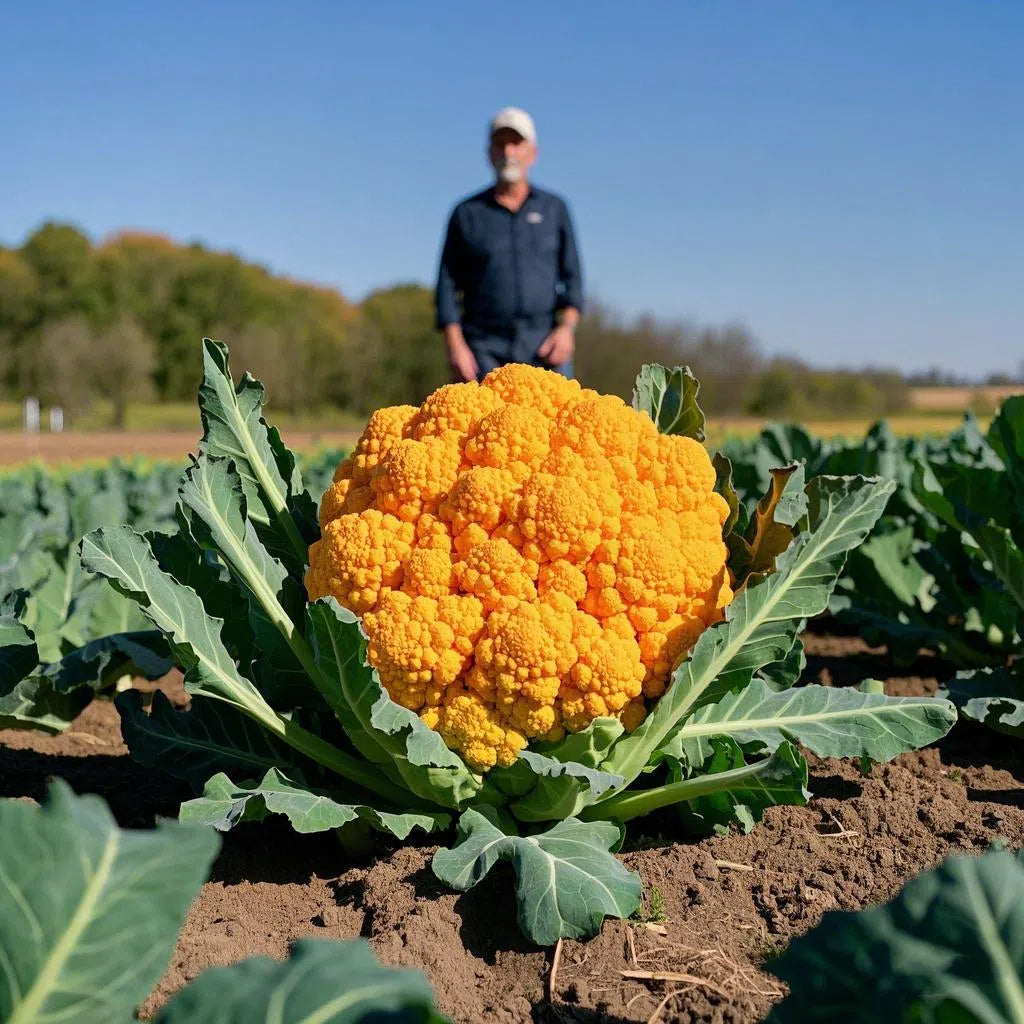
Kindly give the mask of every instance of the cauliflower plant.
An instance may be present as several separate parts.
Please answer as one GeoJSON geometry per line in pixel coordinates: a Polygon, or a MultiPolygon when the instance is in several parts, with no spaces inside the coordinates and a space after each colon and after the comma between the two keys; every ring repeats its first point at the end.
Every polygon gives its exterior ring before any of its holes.
{"type": "Polygon", "coordinates": [[[414,711],[476,770],[510,765],[532,740],[557,740],[598,717],[615,716],[632,731],[665,689],[672,668],[708,626],[720,619],[733,595],[722,534],[729,506],[714,490],[716,474],[702,445],[687,437],[660,434],[649,416],[551,371],[511,364],[492,371],[483,382],[441,386],[420,407],[396,406],[374,412],[352,454],[340,464],[320,506],[321,538],[310,547],[306,587],[310,601],[330,594],[361,618],[369,640],[368,656],[393,700],[414,711]]]}

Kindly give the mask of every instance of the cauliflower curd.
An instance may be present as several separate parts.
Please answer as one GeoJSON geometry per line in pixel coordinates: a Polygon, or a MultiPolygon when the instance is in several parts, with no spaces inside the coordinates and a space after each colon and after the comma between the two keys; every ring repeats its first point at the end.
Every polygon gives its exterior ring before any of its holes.
{"type": "Polygon", "coordinates": [[[515,364],[495,369],[480,383],[441,386],[420,406],[385,407],[372,415],[353,453],[340,464],[320,506],[322,538],[311,546],[306,586],[310,601],[329,594],[361,617],[369,640],[368,657],[393,700],[414,711],[477,771],[511,764],[531,740],[555,740],[600,716],[615,716],[631,731],[666,687],[672,668],[732,599],[722,528],[729,506],[714,490],[715,472],[703,446],[690,438],[660,434],[649,416],[551,371],[515,364]]]}

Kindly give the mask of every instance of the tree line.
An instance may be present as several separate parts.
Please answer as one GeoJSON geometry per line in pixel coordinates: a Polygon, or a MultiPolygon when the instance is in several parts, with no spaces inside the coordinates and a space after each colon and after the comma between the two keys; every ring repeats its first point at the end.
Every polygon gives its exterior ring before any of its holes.
{"type": "MultiPolygon", "coordinates": [[[[128,401],[193,401],[199,381],[198,343],[206,335],[229,343],[235,373],[247,370],[265,382],[270,407],[294,413],[343,408],[361,416],[384,404],[415,403],[450,377],[439,334],[435,331],[432,290],[414,282],[377,290],[355,304],[333,289],[297,282],[233,255],[140,232],[122,232],[95,244],[73,225],[48,222],[33,232],[20,247],[0,249],[0,398],[19,400],[32,394],[48,405],[61,405],[71,421],[99,398],[111,404],[114,425],[123,425],[128,401]]],[[[887,370],[820,371],[792,359],[764,356],[751,333],[741,326],[709,327],[642,317],[626,319],[596,304],[585,315],[577,333],[577,374],[584,385],[629,399],[637,368],[646,361],[689,365],[702,382],[701,400],[708,412],[786,417],[821,415],[882,415],[905,408],[908,388],[901,374],[887,370]]]]}

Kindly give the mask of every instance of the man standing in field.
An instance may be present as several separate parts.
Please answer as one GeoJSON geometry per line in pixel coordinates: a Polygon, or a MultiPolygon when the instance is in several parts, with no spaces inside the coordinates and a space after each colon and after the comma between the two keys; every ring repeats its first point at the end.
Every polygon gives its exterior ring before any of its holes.
{"type": "Polygon", "coordinates": [[[499,111],[490,122],[488,156],[497,178],[492,186],[459,202],[450,216],[441,257],[436,291],[437,325],[443,332],[454,376],[465,381],[480,379],[493,368],[513,361],[551,368],[571,377],[575,332],[582,306],[582,281],[576,243],[567,205],[560,197],[530,184],[527,176],[537,157],[536,131],[529,113],[510,106],[499,111]]]}

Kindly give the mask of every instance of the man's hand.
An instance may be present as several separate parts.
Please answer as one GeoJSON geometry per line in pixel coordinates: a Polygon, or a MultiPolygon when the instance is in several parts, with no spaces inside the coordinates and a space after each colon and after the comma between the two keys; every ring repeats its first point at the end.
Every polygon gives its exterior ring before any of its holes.
{"type": "Polygon", "coordinates": [[[449,362],[454,373],[464,382],[470,382],[476,380],[478,371],[478,365],[472,351],[466,342],[459,324],[450,324],[445,327],[444,334],[448,352],[449,362]]]}
{"type": "Polygon", "coordinates": [[[537,352],[538,356],[551,366],[558,366],[566,362],[574,355],[574,333],[568,326],[560,325],[552,330],[541,345],[537,352]]]}

